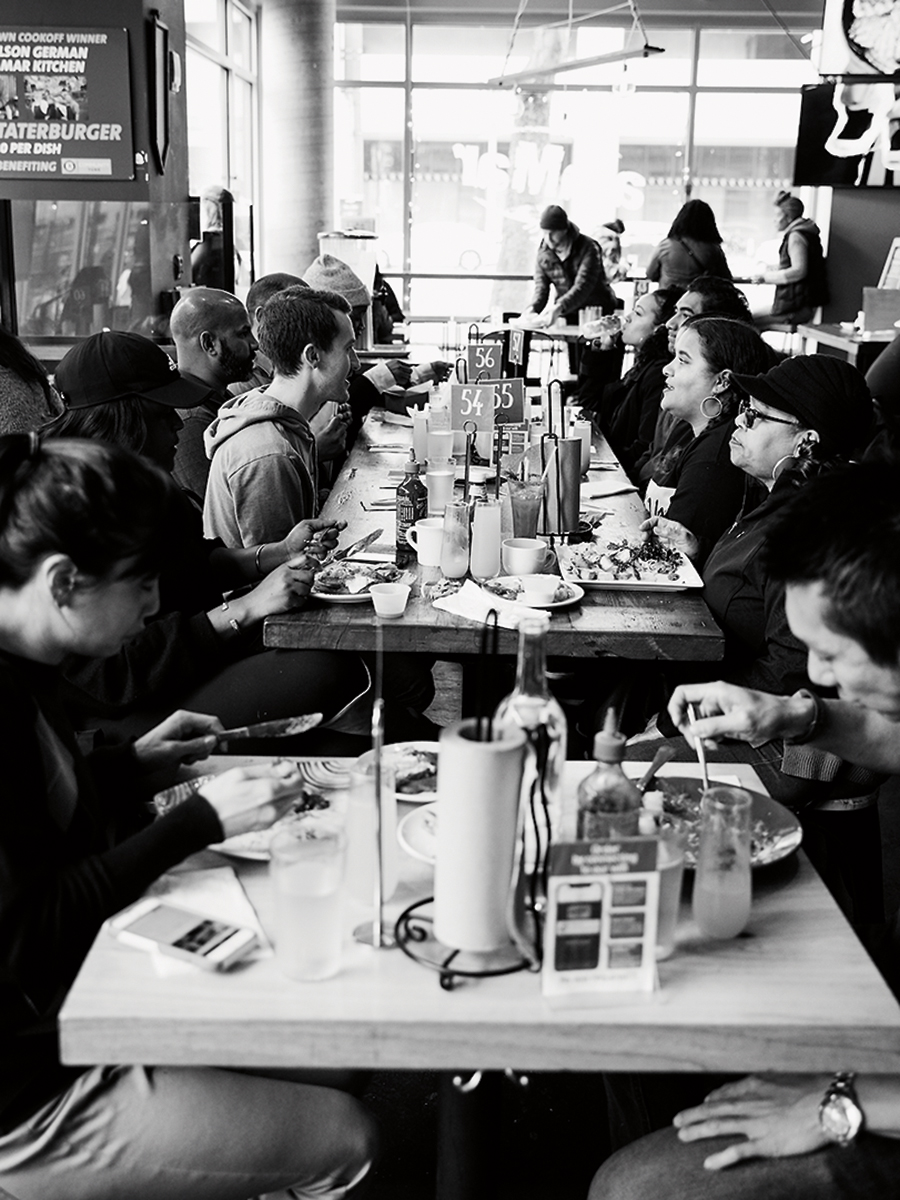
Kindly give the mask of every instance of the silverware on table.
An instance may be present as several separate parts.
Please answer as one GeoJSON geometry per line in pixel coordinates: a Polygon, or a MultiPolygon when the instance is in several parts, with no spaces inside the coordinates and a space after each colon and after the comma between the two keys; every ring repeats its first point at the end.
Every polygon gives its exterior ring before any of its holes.
{"type": "Polygon", "coordinates": [[[671,760],[676,754],[676,747],[669,743],[664,743],[657,751],[648,769],[638,782],[636,786],[642,794],[648,790],[650,784],[661,766],[671,760]]]}
{"type": "Polygon", "coordinates": [[[384,532],[383,528],[378,528],[352,544],[348,547],[336,550],[327,558],[326,563],[334,562],[343,560],[353,555],[360,553],[366,549],[380,537],[384,532]]]}
{"type": "Polygon", "coordinates": [[[217,734],[217,743],[252,738],[276,738],[295,735],[305,732],[319,725],[324,717],[320,712],[295,717],[279,719],[223,730],[217,734]]]}
{"type": "Polygon", "coordinates": [[[690,703],[687,706],[688,717],[694,741],[694,745],[701,771],[702,782],[704,791],[709,788],[709,779],[705,752],[702,741],[696,730],[697,712],[694,704],[690,703]]]}

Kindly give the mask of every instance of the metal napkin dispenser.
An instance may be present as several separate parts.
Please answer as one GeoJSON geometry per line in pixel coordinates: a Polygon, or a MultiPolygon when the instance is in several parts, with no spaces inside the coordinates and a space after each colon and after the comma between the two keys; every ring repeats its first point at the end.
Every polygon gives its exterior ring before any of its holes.
{"type": "Polygon", "coordinates": [[[576,532],[579,525],[582,441],[580,437],[569,438],[546,435],[541,444],[544,479],[544,534],[564,535],[576,532]]]}

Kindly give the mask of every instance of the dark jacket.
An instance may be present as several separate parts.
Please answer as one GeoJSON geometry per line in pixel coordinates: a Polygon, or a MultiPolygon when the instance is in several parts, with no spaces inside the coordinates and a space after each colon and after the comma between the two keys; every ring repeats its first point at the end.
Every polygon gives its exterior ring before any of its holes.
{"type": "Polygon", "coordinates": [[[807,272],[805,277],[792,283],[776,285],[772,310],[773,315],[789,314],[808,308],[814,309],[828,302],[828,292],[825,261],[818,227],[809,219],[801,217],[790,224],[785,231],[779,251],[779,269],[787,269],[792,265],[787,248],[792,234],[799,234],[807,244],[807,272]]]}
{"type": "Polygon", "coordinates": [[[108,752],[82,758],[57,696],[57,670],[0,653],[0,752],[5,763],[16,765],[6,773],[0,816],[0,1130],[16,1125],[72,1083],[80,1071],[60,1066],[56,1029],[57,1013],[103,921],[139,897],[157,877],[192,853],[223,837],[219,818],[206,800],[198,796],[151,824],[138,781],[138,766],[130,751],[108,752]],[[71,758],[76,788],[74,803],[62,803],[69,790],[57,785],[51,744],[71,758]]]}
{"type": "Polygon", "coordinates": [[[617,384],[608,385],[607,391],[620,391],[620,398],[609,418],[607,434],[608,440],[621,464],[630,476],[634,470],[637,460],[648,450],[654,435],[665,378],[663,371],[666,360],[656,359],[636,366],[617,384]]]}
{"type": "Polygon", "coordinates": [[[685,289],[698,275],[707,274],[731,280],[732,275],[720,243],[702,242],[690,237],[680,238],[668,237],[659,244],[651,258],[646,273],[648,279],[659,283],[661,288],[679,287],[685,289]]]}
{"type": "Polygon", "coordinates": [[[616,298],[606,278],[600,248],[596,242],[579,231],[578,227],[572,224],[573,242],[568,256],[563,260],[542,240],[538,251],[534,277],[534,289],[530,306],[537,312],[542,311],[548,302],[551,282],[556,289],[557,299],[565,316],[575,315],[581,308],[599,306],[605,315],[615,310],[616,298]]]}

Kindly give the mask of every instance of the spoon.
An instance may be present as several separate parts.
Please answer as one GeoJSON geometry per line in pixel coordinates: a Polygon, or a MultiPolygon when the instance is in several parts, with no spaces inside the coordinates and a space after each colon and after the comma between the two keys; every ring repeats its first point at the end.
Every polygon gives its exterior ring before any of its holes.
{"type": "Polygon", "coordinates": [[[677,751],[675,746],[666,741],[657,751],[648,769],[636,784],[637,788],[642,794],[646,792],[651,782],[660,768],[674,757],[677,751]]]}

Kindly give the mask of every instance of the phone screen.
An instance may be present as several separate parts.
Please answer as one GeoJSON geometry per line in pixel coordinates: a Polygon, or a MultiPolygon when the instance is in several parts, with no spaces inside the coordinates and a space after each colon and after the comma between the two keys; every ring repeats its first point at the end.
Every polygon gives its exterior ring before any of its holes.
{"type": "Polygon", "coordinates": [[[200,954],[207,954],[235,932],[235,927],[226,923],[205,918],[165,905],[161,905],[127,926],[129,931],[158,942],[176,947],[185,951],[200,954]]]}

